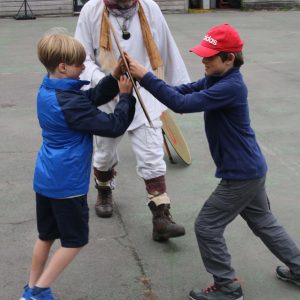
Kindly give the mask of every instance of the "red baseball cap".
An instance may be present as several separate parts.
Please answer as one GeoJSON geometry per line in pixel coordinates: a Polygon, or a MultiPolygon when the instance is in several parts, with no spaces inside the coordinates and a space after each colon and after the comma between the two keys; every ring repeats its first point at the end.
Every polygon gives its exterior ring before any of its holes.
{"type": "Polygon", "coordinates": [[[223,24],[212,28],[208,31],[203,39],[200,44],[190,49],[190,52],[193,52],[198,55],[202,57],[209,57],[217,54],[221,52],[240,52],[243,47],[243,42],[240,37],[238,32],[232,27],[228,24],[223,24]]]}

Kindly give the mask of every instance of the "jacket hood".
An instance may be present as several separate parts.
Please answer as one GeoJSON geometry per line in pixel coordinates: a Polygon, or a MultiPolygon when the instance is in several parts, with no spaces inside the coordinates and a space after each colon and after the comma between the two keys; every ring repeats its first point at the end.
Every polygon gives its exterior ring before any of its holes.
{"type": "Polygon", "coordinates": [[[47,88],[51,88],[61,90],[80,90],[84,85],[88,85],[90,82],[85,80],[73,79],[69,78],[57,79],[50,78],[48,77],[50,76],[46,75],[43,80],[42,85],[46,86],[47,88]]]}

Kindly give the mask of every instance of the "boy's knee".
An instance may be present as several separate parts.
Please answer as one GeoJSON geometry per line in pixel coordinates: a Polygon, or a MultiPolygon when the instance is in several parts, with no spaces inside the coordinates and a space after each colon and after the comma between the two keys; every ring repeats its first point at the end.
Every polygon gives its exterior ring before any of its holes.
{"type": "Polygon", "coordinates": [[[199,238],[203,237],[204,238],[207,234],[209,230],[208,231],[208,227],[202,219],[200,215],[196,218],[194,225],[194,231],[198,239],[199,238]]]}
{"type": "Polygon", "coordinates": [[[197,239],[205,239],[205,240],[218,237],[222,237],[224,232],[224,229],[216,226],[210,222],[206,221],[205,218],[201,217],[201,214],[199,214],[199,215],[196,219],[194,225],[194,229],[197,239]]]}

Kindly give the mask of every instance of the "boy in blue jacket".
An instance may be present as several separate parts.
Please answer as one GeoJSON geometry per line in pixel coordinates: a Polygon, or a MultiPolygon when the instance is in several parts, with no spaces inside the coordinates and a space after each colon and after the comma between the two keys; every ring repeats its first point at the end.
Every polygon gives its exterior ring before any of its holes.
{"type": "MultiPolygon", "coordinates": [[[[89,214],[87,202],[87,196],[90,179],[92,152],[93,135],[98,135],[114,138],[123,134],[132,121],[135,111],[135,99],[132,95],[132,84],[126,76],[121,75],[121,60],[110,76],[104,77],[95,88],[84,91],[80,91],[81,87],[89,82],[79,80],[79,76],[84,69],[85,51],[80,42],[73,38],[63,34],[53,33],[44,36],[38,43],[38,56],[48,73],[44,78],[37,96],[37,111],[39,123],[42,129],[42,145],[37,157],[33,185],[36,195],[37,226],[39,235],[33,250],[32,263],[29,281],[24,290],[21,300],[54,300],[50,287],[54,281],[88,242],[88,226],[89,214]],[[113,113],[109,114],[100,111],[97,107],[113,99],[120,91],[120,99],[113,113]],[[46,267],[50,249],[56,239],[60,239],[61,246],[54,254],[46,267]]],[[[68,300],[73,297],[67,296],[68,300]]]]}
{"type": "Polygon", "coordinates": [[[160,101],[175,112],[180,113],[204,112],[205,128],[211,154],[216,166],[216,177],[221,178],[220,182],[203,206],[195,222],[195,231],[202,259],[207,271],[213,275],[214,284],[206,289],[193,289],[188,296],[193,300],[226,300],[243,299],[243,292],[231,264],[231,258],[226,246],[223,234],[227,225],[240,214],[255,234],[260,238],[273,254],[287,266],[277,267],[276,272],[278,278],[300,285],[300,252],[298,247],[272,214],[265,188],[267,165],[264,157],[257,143],[254,132],[250,125],[249,111],[247,97],[247,89],[239,69],[243,63],[243,57],[242,53],[243,43],[237,31],[228,24],[222,24],[209,30],[199,45],[190,50],[203,58],[202,62],[205,67],[205,77],[195,82],[175,87],[170,86],[150,73],[136,61],[128,57],[131,73],[141,84],[160,101]]]}

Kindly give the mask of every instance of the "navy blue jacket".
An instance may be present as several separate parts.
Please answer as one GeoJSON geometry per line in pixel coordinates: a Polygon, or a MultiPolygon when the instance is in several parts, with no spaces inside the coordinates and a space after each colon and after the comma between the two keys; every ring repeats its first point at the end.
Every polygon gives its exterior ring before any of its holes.
{"type": "Polygon", "coordinates": [[[109,74],[94,88],[86,91],[80,91],[81,87],[90,82],[73,79],[51,79],[45,76],[37,95],[37,111],[39,123],[42,130],[42,145],[37,157],[33,184],[35,192],[50,198],[63,198],[87,194],[90,180],[93,145],[93,135],[97,135],[114,138],[123,134],[131,123],[135,112],[135,98],[128,94],[122,94],[113,114],[108,114],[98,110],[98,106],[106,103],[115,97],[119,91],[117,81],[109,74]]]}
{"type": "Polygon", "coordinates": [[[255,134],[250,125],[249,111],[247,97],[248,91],[241,74],[238,68],[232,68],[221,77],[207,76],[195,82],[174,87],[168,85],[163,81],[155,77],[152,73],[148,72],[139,83],[150,92],[160,101],[172,110],[178,113],[204,112],[205,128],[211,154],[216,166],[216,177],[231,180],[242,180],[258,178],[264,176],[267,171],[267,167],[265,159],[256,141],[255,134]]]}

